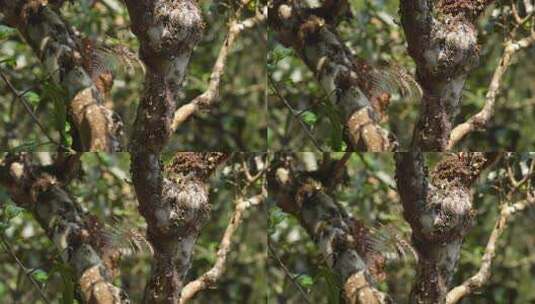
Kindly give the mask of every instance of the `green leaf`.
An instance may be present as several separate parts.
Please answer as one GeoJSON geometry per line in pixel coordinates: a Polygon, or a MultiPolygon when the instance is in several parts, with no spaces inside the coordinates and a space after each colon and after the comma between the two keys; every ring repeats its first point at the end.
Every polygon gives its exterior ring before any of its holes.
{"type": "Polygon", "coordinates": [[[75,287],[74,284],[74,274],[72,268],[68,265],[64,263],[55,263],[53,267],[50,270],[50,275],[57,273],[61,275],[63,282],[62,303],[65,304],[71,304],[75,303],[74,300],[75,287]]]}
{"type": "Polygon", "coordinates": [[[8,68],[12,68],[10,69],[16,68],[17,63],[16,56],[13,56],[9,57],[0,59],[0,63],[4,63],[8,68]]]}
{"type": "Polygon", "coordinates": [[[9,223],[4,222],[0,222],[0,233],[2,233],[7,229],[9,228],[9,223]]]}
{"type": "Polygon", "coordinates": [[[326,281],[328,288],[327,287],[328,292],[327,293],[328,303],[339,304],[339,295],[341,290],[340,287],[343,283],[339,275],[326,267],[321,266],[318,273],[315,279],[322,278],[326,281]]]}
{"type": "Polygon", "coordinates": [[[283,47],[284,46],[278,45],[272,50],[272,51],[268,53],[268,61],[273,64],[277,63],[281,60],[287,57],[292,55],[293,53],[292,49],[283,47]]]}
{"type": "Polygon", "coordinates": [[[48,279],[48,277],[49,277],[47,273],[41,269],[37,269],[32,272],[32,277],[37,281],[41,283],[45,283],[48,279]]]}
{"type": "Polygon", "coordinates": [[[23,95],[25,99],[32,107],[35,111],[35,109],[38,105],[41,99],[39,95],[36,92],[32,91],[28,91],[23,95]]]}
{"type": "Polygon", "coordinates": [[[287,216],[280,208],[276,207],[274,209],[273,207],[270,213],[270,226],[275,226],[282,222],[286,217],[287,216]]]}
{"type": "Polygon", "coordinates": [[[4,25],[0,25],[0,40],[6,39],[10,36],[14,34],[16,31],[15,29],[4,25]]]}
{"type": "Polygon", "coordinates": [[[73,281],[74,283],[74,278],[69,278],[71,279],[64,279],[64,287],[62,300],[63,304],[70,304],[74,303],[74,297],[75,287],[73,281]]]}
{"type": "Polygon", "coordinates": [[[333,151],[343,151],[343,129],[342,125],[343,125],[342,121],[338,112],[330,102],[326,101],[321,103],[321,107],[320,108],[321,112],[325,114],[329,119],[332,128],[330,128],[331,134],[329,139],[329,143],[333,151]]]}
{"type": "Polygon", "coordinates": [[[308,111],[306,111],[301,114],[301,115],[303,122],[305,122],[307,125],[312,126],[317,122],[317,117],[315,113],[308,111]]]}
{"type": "Polygon", "coordinates": [[[4,211],[5,216],[8,220],[14,218],[18,216],[25,211],[24,210],[24,209],[17,206],[8,204],[8,205],[5,206],[4,211]]]}
{"type": "Polygon", "coordinates": [[[43,98],[45,98],[53,103],[54,111],[54,124],[57,130],[60,132],[63,143],[63,145],[68,146],[72,143],[72,139],[69,138],[68,133],[70,126],[67,120],[67,116],[66,103],[65,98],[66,94],[63,88],[56,84],[48,81],[44,83],[43,90],[43,98]]]}
{"type": "Polygon", "coordinates": [[[297,280],[300,285],[306,288],[307,288],[311,287],[314,283],[313,278],[307,275],[299,275],[301,276],[297,277],[297,280]]]}

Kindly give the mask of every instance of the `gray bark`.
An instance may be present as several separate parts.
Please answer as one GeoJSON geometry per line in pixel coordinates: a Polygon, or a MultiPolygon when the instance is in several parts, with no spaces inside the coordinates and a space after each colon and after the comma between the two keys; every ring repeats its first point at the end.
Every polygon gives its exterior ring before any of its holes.
{"type": "Polygon", "coordinates": [[[15,203],[31,212],[61,254],[62,259],[74,269],[84,303],[111,304],[130,303],[127,296],[120,288],[113,285],[113,271],[120,253],[107,246],[102,238],[102,226],[96,218],[83,212],[81,208],[62,187],[63,183],[69,179],[68,177],[54,174],[63,168],[64,162],[58,166],[46,167],[33,164],[30,156],[26,154],[8,155],[0,165],[0,185],[6,188],[9,194],[15,203]]]}
{"type": "Polygon", "coordinates": [[[472,203],[472,186],[483,170],[492,164],[497,155],[481,153],[461,153],[446,157],[437,164],[433,171],[429,175],[425,162],[424,154],[419,152],[396,153],[396,173],[397,185],[403,208],[403,215],[412,228],[412,242],[418,254],[417,276],[411,291],[410,302],[419,304],[428,303],[444,303],[460,254],[461,245],[472,225],[474,214],[472,203]]]}
{"type": "Polygon", "coordinates": [[[412,146],[412,150],[429,151],[444,151],[447,147],[454,119],[458,113],[465,81],[472,69],[477,65],[479,58],[479,46],[477,40],[477,29],[476,24],[477,18],[487,6],[491,4],[494,0],[476,0],[460,1],[442,0],[438,1],[426,0],[401,0],[400,5],[401,22],[407,38],[409,53],[416,63],[417,69],[417,79],[423,90],[423,97],[421,102],[420,119],[414,131],[412,146]]]}
{"type": "Polygon", "coordinates": [[[327,188],[324,184],[329,176],[327,175],[328,171],[323,172],[325,180],[312,176],[318,176],[317,172],[308,172],[298,167],[296,159],[292,156],[286,156],[282,154],[276,154],[268,175],[269,191],[276,201],[278,206],[284,211],[296,217],[316,244],[327,266],[335,273],[339,274],[343,283],[342,290],[342,298],[347,303],[386,303],[388,298],[374,287],[374,282],[383,275],[384,257],[376,252],[369,251],[370,238],[369,230],[360,222],[347,213],[327,192],[327,188]]]}
{"type": "Polygon", "coordinates": [[[100,92],[89,73],[84,68],[83,61],[88,59],[82,57],[81,43],[59,16],[53,5],[44,0],[38,1],[22,0],[10,1],[0,0],[0,12],[5,15],[7,22],[12,26],[16,27],[27,41],[44,65],[45,72],[50,75],[52,80],[64,89],[66,96],[66,106],[69,117],[76,131],[78,145],[76,149],[82,151],[117,151],[121,148],[118,137],[120,130],[120,124],[113,112],[104,106],[104,92],[100,92]]]}

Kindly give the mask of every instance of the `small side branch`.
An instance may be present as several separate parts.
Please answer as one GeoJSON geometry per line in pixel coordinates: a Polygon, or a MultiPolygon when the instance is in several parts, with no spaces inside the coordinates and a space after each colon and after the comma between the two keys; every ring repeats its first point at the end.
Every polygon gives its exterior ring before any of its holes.
{"type": "Polygon", "coordinates": [[[221,80],[225,70],[225,67],[230,51],[239,35],[246,29],[251,28],[260,23],[264,22],[267,17],[267,11],[258,11],[255,16],[242,21],[238,21],[241,10],[241,8],[235,17],[230,21],[229,30],[226,38],[223,43],[213,68],[207,90],[193,99],[188,103],[178,108],[174,114],[171,130],[175,131],[188,119],[199,110],[213,107],[216,103],[221,80]]]}
{"type": "Polygon", "coordinates": [[[485,127],[488,123],[493,115],[497,96],[500,88],[503,76],[511,64],[511,61],[515,53],[522,49],[527,48],[534,44],[535,44],[535,31],[531,35],[520,40],[516,41],[508,41],[504,50],[504,52],[494,73],[485,98],[485,105],[480,111],[465,122],[455,127],[451,133],[447,149],[450,150],[461,140],[470,133],[474,131],[485,127]]]}
{"type": "Polygon", "coordinates": [[[463,298],[469,295],[484,285],[490,279],[492,262],[496,252],[497,242],[507,227],[508,222],[511,217],[532,205],[535,205],[535,192],[527,199],[510,205],[506,205],[502,208],[486,246],[485,252],[482,258],[482,262],[479,271],[460,285],[454,288],[447,293],[446,304],[454,304],[459,302],[463,298]]]}
{"type": "Polygon", "coordinates": [[[13,250],[11,246],[3,234],[0,234],[0,241],[5,249],[6,252],[14,259],[16,263],[19,267],[24,273],[32,284],[38,291],[39,295],[43,301],[47,304],[51,304],[51,303],[46,296],[44,291],[39,284],[33,277],[29,271],[19,258],[17,256],[13,250]]]}
{"type": "MultiPolygon", "coordinates": [[[[22,104],[25,110],[30,116],[34,122],[39,128],[43,133],[48,140],[59,147],[63,146],[51,137],[46,130],[35,114],[26,100],[23,93],[19,93],[7,77],[4,72],[0,69],[0,76],[4,81],[9,89],[12,93],[22,104]]],[[[69,149],[64,147],[62,148],[69,149]]]]}
{"type": "Polygon", "coordinates": [[[220,278],[224,272],[228,254],[231,249],[231,243],[233,236],[239,227],[243,220],[243,215],[246,210],[252,206],[260,205],[267,198],[267,190],[263,189],[262,193],[246,199],[242,198],[236,199],[234,212],[226,228],[218,249],[216,262],[212,268],[195,280],[190,282],[183,288],[179,302],[180,304],[184,304],[188,302],[199,292],[213,286],[220,278]]]}

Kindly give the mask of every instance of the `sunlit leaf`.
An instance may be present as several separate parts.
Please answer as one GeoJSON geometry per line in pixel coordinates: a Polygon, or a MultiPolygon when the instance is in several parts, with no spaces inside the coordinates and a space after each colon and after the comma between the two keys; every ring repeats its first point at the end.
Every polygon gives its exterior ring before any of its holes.
{"type": "Polygon", "coordinates": [[[311,287],[314,283],[313,278],[307,275],[301,275],[297,277],[297,282],[298,280],[299,284],[306,288],[307,288],[311,287]]]}
{"type": "Polygon", "coordinates": [[[7,67],[12,69],[16,68],[17,64],[17,61],[15,56],[11,56],[11,57],[4,58],[0,58],[0,63],[2,63],[6,65],[7,67]]]}
{"type": "Polygon", "coordinates": [[[317,117],[315,113],[308,111],[306,111],[300,115],[303,121],[304,122],[308,125],[313,126],[317,121],[317,117]]]}
{"type": "Polygon", "coordinates": [[[24,212],[24,209],[14,205],[13,205],[10,204],[6,205],[4,209],[4,213],[7,219],[11,219],[18,216],[24,212]]]}
{"type": "Polygon", "coordinates": [[[39,95],[36,92],[32,91],[27,91],[23,96],[27,102],[31,105],[34,110],[38,105],[41,99],[39,95]]]}
{"type": "Polygon", "coordinates": [[[33,278],[37,281],[41,283],[45,283],[48,279],[49,277],[47,273],[44,270],[40,269],[35,269],[31,274],[33,278]]]}

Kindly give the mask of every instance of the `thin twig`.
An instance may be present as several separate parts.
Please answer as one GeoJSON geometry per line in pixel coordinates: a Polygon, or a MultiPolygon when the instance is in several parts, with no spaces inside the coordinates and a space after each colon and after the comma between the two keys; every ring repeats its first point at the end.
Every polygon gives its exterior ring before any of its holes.
{"type": "Polygon", "coordinates": [[[270,254],[277,262],[286,275],[290,280],[297,288],[298,290],[301,294],[306,303],[310,304],[312,303],[309,299],[306,292],[305,292],[301,286],[291,274],[291,273],[284,263],[282,261],[275,252],[270,243],[268,239],[268,249],[270,254]]]}
{"type": "Polygon", "coordinates": [[[50,142],[54,143],[58,146],[63,147],[60,143],[56,142],[47,132],[44,127],[40,122],[31,108],[27,102],[24,96],[25,92],[20,94],[18,92],[16,89],[9,80],[1,69],[0,70],[0,75],[10,90],[22,104],[25,109],[31,117],[32,119],[38,126],[50,142]]]}
{"type": "Polygon", "coordinates": [[[535,31],[529,36],[517,41],[508,40],[504,52],[494,73],[485,98],[485,104],[482,110],[463,123],[455,127],[451,133],[448,145],[446,150],[451,150],[459,141],[469,133],[481,128],[487,124],[493,114],[497,96],[503,76],[511,64],[511,61],[514,54],[521,49],[529,47],[535,43],[535,31]]]}
{"type": "Polygon", "coordinates": [[[242,222],[242,217],[245,210],[252,206],[261,204],[267,196],[267,190],[263,189],[261,194],[259,194],[247,199],[242,198],[238,198],[235,204],[235,210],[226,228],[218,249],[216,261],[211,269],[193,281],[189,282],[182,290],[180,298],[179,304],[185,304],[194,297],[197,293],[210,287],[221,277],[224,272],[227,258],[231,245],[232,238],[242,222]]]}
{"type": "Polygon", "coordinates": [[[22,272],[23,272],[38,291],[39,294],[45,303],[49,304],[51,303],[47,298],[44,292],[39,285],[32,276],[31,273],[18,258],[14,252],[8,241],[5,238],[3,234],[0,234],[0,239],[3,245],[5,250],[15,261],[20,268],[22,272]]]}
{"type": "Polygon", "coordinates": [[[479,271],[473,276],[448,292],[446,300],[446,304],[453,304],[458,303],[461,299],[475,291],[476,289],[480,288],[490,279],[491,273],[492,260],[495,256],[497,241],[507,227],[507,223],[510,217],[530,206],[535,204],[535,197],[532,195],[528,195],[528,199],[516,203],[511,205],[506,205],[502,207],[500,214],[495,224],[484,253],[479,271]]]}
{"type": "Polygon", "coordinates": [[[299,116],[298,111],[293,108],[288,101],[280,92],[278,87],[275,82],[272,78],[271,75],[267,75],[271,86],[275,92],[278,98],[283,101],[283,102],[290,111],[293,117],[298,120],[298,121],[302,127],[306,134],[311,140],[316,147],[320,152],[324,152],[324,151],[321,147],[321,146],[316,140],[311,132],[306,125],[299,116]]]}
{"type": "Polygon", "coordinates": [[[255,16],[239,22],[238,19],[241,13],[241,7],[230,22],[228,33],[220,50],[212,71],[207,90],[188,103],[180,107],[175,111],[172,126],[171,125],[173,132],[186,121],[191,116],[202,108],[207,108],[211,107],[215,104],[222,77],[224,73],[227,59],[231,49],[240,33],[244,30],[252,27],[259,23],[263,22],[266,18],[267,12],[258,12],[255,16]]]}

